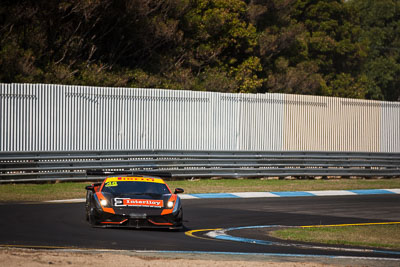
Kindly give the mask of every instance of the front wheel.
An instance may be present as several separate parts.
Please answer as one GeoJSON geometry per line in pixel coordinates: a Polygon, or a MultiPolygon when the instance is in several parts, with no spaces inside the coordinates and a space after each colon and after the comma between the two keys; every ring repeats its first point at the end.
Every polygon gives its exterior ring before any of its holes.
{"type": "Polygon", "coordinates": [[[99,225],[99,222],[94,214],[94,212],[92,208],[91,210],[87,212],[86,217],[89,224],[93,226],[99,225]]]}
{"type": "Polygon", "coordinates": [[[182,226],[183,218],[183,210],[181,207],[177,216],[177,224],[178,226],[182,226]]]}

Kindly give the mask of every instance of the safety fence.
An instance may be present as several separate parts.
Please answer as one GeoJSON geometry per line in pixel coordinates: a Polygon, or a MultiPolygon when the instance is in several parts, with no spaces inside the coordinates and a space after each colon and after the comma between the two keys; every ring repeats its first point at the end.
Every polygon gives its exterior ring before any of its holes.
{"type": "Polygon", "coordinates": [[[400,152],[400,102],[373,101],[330,97],[278,94],[245,94],[133,88],[115,88],[36,84],[0,84],[0,151],[45,151],[98,150],[201,150],[300,151],[349,151],[372,152],[400,152]]]}
{"type": "Polygon", "coordinates": [[[292,151],[204,151],[172,150],[124,150],[114,151],[70,151],[48,152],[0,152],[0,183],[21,182],[96,180],[105,178],[101,176],[88,176],[85,172],[89,170],[116,171],[129,171],[144,172],[150,175],[154,172],[169,172],[172,179],[222,177],[227,178],[254,177],[293,177],[297,178],[332,177],[400,177],[400,153],[335,152],[316,152],[310,151],[306,152],[292,151]]]}

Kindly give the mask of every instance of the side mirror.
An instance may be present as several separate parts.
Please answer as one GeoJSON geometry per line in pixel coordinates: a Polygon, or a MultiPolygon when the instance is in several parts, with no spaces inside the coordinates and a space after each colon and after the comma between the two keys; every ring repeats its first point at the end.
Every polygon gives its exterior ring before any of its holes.
{"type": "Polygon", "coordinates": [[[93,191],[94,193],[94,186],[93,185],[89,185],[84,188],[89,191],[93,191]]]}
{"type": "Polygon", "coordinates": [[[99,187],[103,184],[101,183],[94,183],[94,184],[86,186],[85,189],[89,191],[93,191],[94,192],[99,189],[99,187]]]}
{"type": "Polygon", "coordinates": [[[176,188],[174,194],[177,194],[184,193],[184,189],[180,188],[176,188]]]}

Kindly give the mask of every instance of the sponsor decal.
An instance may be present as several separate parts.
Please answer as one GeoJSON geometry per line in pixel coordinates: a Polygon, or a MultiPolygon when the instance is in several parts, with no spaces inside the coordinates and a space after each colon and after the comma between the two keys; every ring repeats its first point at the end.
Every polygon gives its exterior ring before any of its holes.
{"type": "Polygon", "coordinates": [[[165,183],[161,178],[157,178],[139,177],[110,177],[105,180],[106,183],[111,182],[120,182],[127,181],[142,182],[146,182],[161,183],[165,184],[165,183]]]}
{"type": "Polygon", "coordinates": [[[118,207],[119,206],[124,206],[143,207],[161,208],[165,205],[163,205],[163,200],[159,200],[139,199],[119,198],[115,198],[114,201],[114,205],[118,207]]]}
{"type": "Polygon", "coordinates": [[[118,177],[118,181],[139,181],[150,182],[154,182],[154,178],[145,178],[139,177],[141,178],[137,177],[118,177]]]}

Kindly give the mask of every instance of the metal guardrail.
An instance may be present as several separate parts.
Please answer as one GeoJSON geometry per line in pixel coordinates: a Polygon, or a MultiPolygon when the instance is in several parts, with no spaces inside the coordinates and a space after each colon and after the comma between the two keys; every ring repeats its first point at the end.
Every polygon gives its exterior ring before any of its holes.
{"type": "Polygon", "coordinates": [[[142,171],[159,171],[171,173],[172,179],[222,177],[226,178],[253,177],[315,177],[320,176],[327,177],[331,176],[352,177],[400,177],[400,153],[342,152],[264,151],[189,151],[167,150],[127,150],[113,151],[65,151],[59,152],[55,151],[37,152],[0,152],[0,183],[89,180],[98,180],[104,178],[99,176],[86,176],[86,170],[96,170],[119,171],[123,170],[142,171]]]}

